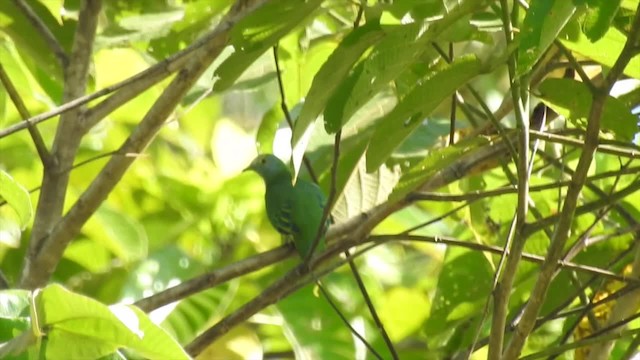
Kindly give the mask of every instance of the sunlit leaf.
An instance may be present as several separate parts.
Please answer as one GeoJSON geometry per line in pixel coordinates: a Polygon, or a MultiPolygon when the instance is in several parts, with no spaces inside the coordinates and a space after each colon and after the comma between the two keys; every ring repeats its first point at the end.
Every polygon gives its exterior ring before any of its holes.
{"type": "Polygon", "coordinates": [[[354,65],[360,58],[365,50],[384,37],[384,33],[380,27],[376,23],[372,23],[354,30],[344,39],[323,65],[315,76],[298,118],[294,125],[292,141],[292,144],[297,144],[309,126],[322,111],[330,97],[354,65]]]}
{"type": "MultiPolygon", "coordinates": [[[[567,118],[574,122],[577,126],[586,128],[586,123],[592,103],[592,96],[587,87],[583,83],[569,79],[560,79],[548,78],[540,85],[539,90],[543,101],[557,112],[567,118]]],[[[638,130],[638,120],[624,104],[619,100],[612,97],[608,97],[605,103],[603,112],[601,118],[602,128],[613,132],[617,138],[628,142],[638,130]]]]}
{"type": "Polygon", "coordinates": [[[475,56],[465,56],[457,59],[453,63],[435,71],[426,79],[420,83],[388,114],[380,119],[372,138],[367,153],[367,171],[371,172],[378,168],[390,155],[413,131],[417,129],[438,105],[447,98],[462,85],[480,73],[481,69],[480,63],[475,56]]]}
{"type": "Polygon", "coordinates": [[[585,35],[592,41],[597,41],[604,35],[610,26],[621,4],[621,0],[586,0],[587,8],[583,25],[585,35]]]}
{"type": "Polygon", "coordinates": [[[234,26],[231,36],[235,52],[220,65],[215,73],[217,80],[213,86],[214,91],[222,91],[230,87],[246,69],[250,65],[262,54],[277,43],[279,39],[283,37],[319,6],[321,0],[313,0],[302,3],[296,0],[278,0],[264,5],[234,26]]]}
{"type": "MultiPolygon", "coordinates": [[[[614,27],[610,27],[604,35],[598,41],[592,42],[583,34],[572,34],[564,38],[560,38],[561,42],[569,49],[606,66],[612,67],[618,58],[626,41],[626,36],[614,27]]],[[[633,56],[624,70],[624,74],[640,80],[640,54],[633,56]]]]}
{"type": "Polygon", "coordinates": [[[25,290],[2,290],[0,293],[0,341],[4,342],[10,340],[18,333],[27,330],[30,324],[29,314],[30,296],[30,292],[25,290]]]}
{"type": "Polygon", "coordinates": [[[20,219],[21,228],[23,229],[30,223],[33,216],[33,209],[28,191],[21,185],[12,178],[9,174],[4,171],[0,170],[0,198],[6,201],[9,206],[13,209],[20,219]]]}
{"type": "Polygon", "coordinates": [[[418,187],[429,178],[433,176],[439,171],[454,163],[465,155],[473,153],[479,148],[490,143],[490,139],[483,137],[478,137],[471,139],[466,139],[451,146],[444,148],[435,149],[423,160],[404,172],[398,184],[391,195],[391,199],[397,199],[407,194],[418,187]]]}
{"type": "Polygon", "coordinates": [[[440,275],[429,318],[426,323],[425,331],[430,335],[442,336],[447,332],[456,328],[461,323],[480,312],[486,300],[487,291],[490,291],[493,272],[485,256],[481,253],[454,247],[449,247],[444,261],[444,265],[440,275]]]}
{"type": "Polygon", "coordinates": [[[531,3],[521,27],[520,42],[518,49],[518,64],[517,73],[521,75],[527,73],[556,38],[575,11],[575,7],[572,1],[537,0],[531,3]]]}
{"type": "Polygon", "coordinates": [[[102,207],[97,211],[95,216],[90,221],[84,231],[94,239],[99,241],[115,255],[123,261],[128,262],[136,260],[145,257],[147,253],[148,240],[143,228],[136,221],[126,214],[106,207],[102,207]]]}
{"type": "Polygon", "coordinates": [[[148,357],[167,357],[177,359],[188,358],[183,349],[164,331],[151,322],[143,312],[133,306],[115,305],[108,307],[88,297],[70,292],[59,285],[49,285],[37,297],[37,314],[40,326],[47,326],[47,333],[46,352],[48,357],[59,358],[64,355],[73,358],[90,356],[99,357],[115,351],[120,347],[126,347],[148,357]],[[73,349],[69,347],[70,342],[75,345],[73,349]]]}

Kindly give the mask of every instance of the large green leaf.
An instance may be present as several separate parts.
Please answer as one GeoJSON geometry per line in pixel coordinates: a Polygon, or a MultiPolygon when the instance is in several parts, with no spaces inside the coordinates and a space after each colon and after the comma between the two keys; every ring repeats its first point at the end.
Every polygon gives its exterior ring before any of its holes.
{"type": "MultiPolygon", "coordinates": [[[[62,93],[61,80],[64,78],[60,63],[44,39],[32,24],[11,1],[0,1],[0,29],[11,37],[22,58],[34,77],[38,80],[40,85],[54,101],[59,101],[62,93]]],[[[48,8],[40,2],[30,2],[29,5],[42,23],[51,33],[65,51],[69,52],[75,30],[76,22],[68,18],[61,24],[57,21],[56,16],[50,12],[48,8]]]]}
{"type": "MultiPolygon", "coordinates": [[[[441,271],[429,318],[426,323],[425,332],[429,335],[438,338],[445,337],[460,324],[479,314],[486,300],[487,295],[491,290],[491,283],[493,272],[487,258],[482,253],[455,247],[448,247],[444,261],[444,265],[441,271]]],[[[465,340],[470,341],[472,332],[473,327],[469,327],[466,331],[467,335],[465,340]]]]}
{"type": "MultiPolygon", "coordinates": [[[[539,87],[540,96],[543,101],[557,112],[570,120],[579,127],[585,128],[592,102],[592,96],[587,86],[580,82],[570,79],[547,78],[539,87]]],[[[631,112],[629,108],[625,106],[623,102],[613,97],[608,97],[605,103],[604,109],[601,118],[602,129],[612,131],[619,140],[630,141],[638,130],[637,119],[631,112]]]]}
{"type": "Polygon", "coordinates": [[[27,190],[12,178],[9,174],[4,171],[0,170],[0,199],[4,199],[7,203],[17,214],[20,220],[21,228],[24,229],[30,222],[33,216],[33,210],[29,194],[27,190]]]}
{"type": "Polygon", "coordinates": [[[295,146],[301,139],[311,124],[318,116],[322,111],[333,93],[354,65],[361,57],[364,52],[373,44],[381,40],[386,35],[377,23],[370,22],[366,25],[356,29],[349,33],[329,57],[320,69],[315,76],[304,103],[300,115],[294,125],[292,143],[295,146]]]}
{"type": "Polygon", "coordinates": [[[588,38],[592,41],[596,41],[603,37],[610,26],[621,4],[621,0],[586,0],[587,6],[583,27],[583,31],[588,38]]]}
{"type": "Polygon", "coordinates": [[[405,25],[389,26],[383,28],[386,34],[384,38],[372,47],[371,51],[340,85],[329,99],[324,112],[325,128],[329,133],[334,133],[346,123],[357,110],[365,104],[400,74],[418,60],[418,56],[425,51],[424,41],[420,40],[420,44],[416,43],[422,32],[423,25],[418,22],[405,25]]]}
{"type": "Polygon", "coordinates": [[[572,1],[538,0],[531,3],[521,28],[520,43],[518,49],[518,63],[517,74],[521,75],[529,72],[534,64],[553,42],[575,11],[575,7],[572,1]]]}
{"type": "Polygon", "coordinates": [[[30,292],[25,290],[4,290],[0,292],[0,341],[5,342],[11,339],[21,332],[27,330],[30,324],[29,314],[30,292]]]}
{"type": "MultiPolygon", "coordinates": [[[[216,21],[222,11],[233,2],[229,0],[219,0],[217,1],[203,0],[183,2],[184,10],[178,20],[173,22],[170,31],[168,35],[163,32],[158,32],[158,36],[149,42],[149,51],[156,59],[161,60],[171,55],[187,46],[197,40],[198,36],[210,29],[212,23],[216,21]]],[[[138,21],[140,32],[150,28],[143,21],[138,21]]],[[[168,23],[164,22],[164,28],[166,29],[168,23]]],[[[164,11],[169,14],[169,9],[164,11]]]]}
{"type": "Polygon", "coordinates": [[[436,149],[431,152],[426,158],[412,167],[403,174],[398,184],[391,195],[391,199],[397,199],[404,196],[418,187],[428,179],[436,174],[441,170],[453,164],[462,157],[472,153],[482,146],[489,144],[491,139],[479,136],[471,139],[465,139],[452,146],[436,149]]]}
{"type": "Polygon", "coordinates": [[[430,76],[419,84],[387,115],[380,119],[369,145],[367,153],[367,171],[371,172],[378,168],[391,154],[414,130],[418,128],[437,106],[459,88],[481,72],[481,62],[473,55],[459,57],[451,64],[434,71],[430,76]]]}
{"type": "Polygon", "coordinates": [[[103,205],[89,221],[83,232],[106,247],[121,260],[127,263],[146,257],[148,245],[148,240],[143,227],[134,219],[126,214],[103,205]]]}
{"type": "Polygon", "coordinates": [[[233,85],[238,78],[260,55],[273,46],[316,9],[320,4],[322,0],[312,0],[304,2],[297,0],[277,0],[266,4],[236,24],[231,33],[231,41],[236,51],[224,61],[215,72],[217,79],[213,87],[214,91],[223,91],[233,85]]]}
{"type": "Polygon", "coordinates": [[[294,125],[291,142],[293,150],[292,157],[295,177],[299,172],[301,163],[310,137],[313,131],[315,120],[322,111],[332,94],[362,55],[370,46],[385,36],[378,23],[372,22],[354,30],[348,35],[344,39],[327,60],[316,74],[303,105],[299,116],[294,125]]]}
{"type": "Polygon", "coordinates": [[[365,166],[364,159],[360,159],[354,172],[349,179],[345,187],[342,195],[336,203],[332,213],[337,222],[341,222],[364,212],[386,200],[399,179],[399,172],[385,167],[381,167],[376,171],[372,173],[367,173],[365,166]]]}
{"type": "Polygon", "coordinates": [[[36,298],[37,313],[31,315],[38,316],[38,325],[47,332],[46,353],[48,358],[95,358],[114,352],[119,348],[125,347],[149,358],[189,359],[188,355],[168,334],[148,319],[147,315],[134,306],[120,305],[107,306],[91,298],[70,292],[59,285],[48,285],[36,298]]]}
{"type": "MultiPolygon", "coordinates": [[[[618,58],[626,41],[626,35],[621,32],[614,27],[610,27],[601,39],[594,42],[590,41],[582,32],[570,34],[564,38],[560,38],[561,42],[569,49],[604,65],[608,67],[612,67],[618,58]]],[[[624,70],[624,74],[640,80],[640,54],[633,56],[624,70]]]]}
{"type": "Polygon", "coordinates": [[[313,285],[303,288],[279,302],[276,306],[278,311],[284,320],[283,329],[297,358],[302,357],[306,353],[312,354],[311,358],[323,359],[354,358],[354,341],[359,341],[352,336],[350,332],[335,313],[324,298],[320,296],[314,296],[313,285]],[[333,344],[330,346],[322,346],[322,344],[333,344]]]}

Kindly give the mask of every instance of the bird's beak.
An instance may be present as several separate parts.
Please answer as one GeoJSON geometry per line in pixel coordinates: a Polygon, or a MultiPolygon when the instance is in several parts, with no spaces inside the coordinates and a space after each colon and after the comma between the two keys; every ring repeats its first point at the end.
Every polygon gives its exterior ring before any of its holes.
{"type": "Polygon", "coordinates": [[[250,165],[246,167],[242,172],[245,172],[254,170],[254,164],[253,162],[249,164],[250,165]]]}

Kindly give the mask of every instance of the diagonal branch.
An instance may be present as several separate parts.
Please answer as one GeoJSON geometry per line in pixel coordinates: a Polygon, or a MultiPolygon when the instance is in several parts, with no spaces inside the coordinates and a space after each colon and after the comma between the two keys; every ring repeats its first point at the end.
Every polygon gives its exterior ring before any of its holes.
{"type": "Polygon", "coordinates": [[[199,292],[219,285],[227,281],[261,269],[265,267],[276,263],[294,254],[293,248],[289,246],[282,246],[275,249],[241,260],[223,268],[212,271],[160,292],[146,298],[138,300],[134,304],[144,311],[148,312],[163,306],[182,299],[199,292]]]}
{"type": "MultiPolygon", "coordinates": [[[[9,95],[20,115],[23,119],[28,119],[30,115],[16,88],[11,81],[2,64],[0,64],[0,81],[9,95]]],[[[38,129],[31,123],[26,120],[26,124],[41,161],[44,164],[48,164],[51,160],[51,156],[38,129]]]]}

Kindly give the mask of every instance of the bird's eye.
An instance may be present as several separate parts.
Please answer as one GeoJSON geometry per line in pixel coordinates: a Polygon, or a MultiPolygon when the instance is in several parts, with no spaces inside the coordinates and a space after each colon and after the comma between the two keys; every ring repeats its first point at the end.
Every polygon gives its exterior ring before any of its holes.
{"type": "Polygon", "coordinates": [[[262,165],[266,164],[266,158],[262,158],[261,160],[261,164],[264,164],[262,165]]]}

